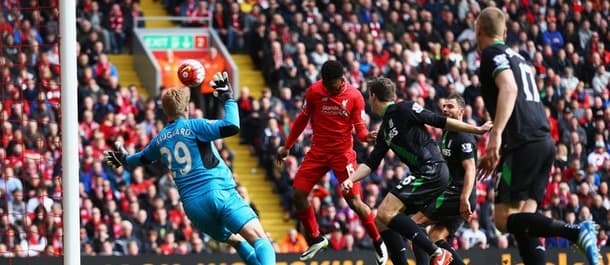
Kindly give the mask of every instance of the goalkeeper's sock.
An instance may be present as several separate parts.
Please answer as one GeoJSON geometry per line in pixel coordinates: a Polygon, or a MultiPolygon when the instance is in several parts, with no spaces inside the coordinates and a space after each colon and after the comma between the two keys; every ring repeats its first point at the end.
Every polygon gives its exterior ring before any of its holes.
{"type": "Polygon", "coordinates": [[[261,265],[261,264],[258,259],[255,250],[246,240],[240,242],[240,243],[236,248],[237,252],[243,261],[248,265],[261,265]]]}
{"type": "Polygon", "coordinates": [[[275,265],[276,263],[275,249],[273,247],[271,243],[268,239],[264,238],[260,238],[255,240],[254,244],[254,248],[259,261],[261,265],[275,265]]]}

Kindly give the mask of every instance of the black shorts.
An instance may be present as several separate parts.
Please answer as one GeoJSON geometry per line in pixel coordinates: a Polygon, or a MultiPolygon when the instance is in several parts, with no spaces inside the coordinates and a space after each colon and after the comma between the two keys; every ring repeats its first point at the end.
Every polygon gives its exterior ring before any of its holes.
{"type": "Polygon", "coordinates": [[[544,196],[550,173],[554,161],[555,151],[555,143],[550,137],[543,140],[529,143],[503,154],[497,169],[496,180],[496,194],[495,203],[510,203],[529,199],[533,199],[540,203],[544,196]]]}
{"type": "MultiPolygon", "coordinates": [[[[447,190],[444,192],[427,206],[423,211],[424,215],[436,224],[441,225],[447,228],[449,232],[449,235],[454,235],[465,221],[460,214],[460,205],[461,187],[458,189],[447,190]]],[[[469,198],[471,211],[474,213],[476,203],[476,198],[474,190],[469,198]]]]}
{"type": "Polygon", "coordinates": [[[405,213],[412,214],[419,211],[423,211],[428,204],[442,193],[447,188],[449,177],[448,166],[443,162],[436,163],[426,166],[425,170],[421,171],[417,174],[414,173],[403,178],[400,183],[391,190],[391,193],[400,199],[405,206],[405,213]]]}

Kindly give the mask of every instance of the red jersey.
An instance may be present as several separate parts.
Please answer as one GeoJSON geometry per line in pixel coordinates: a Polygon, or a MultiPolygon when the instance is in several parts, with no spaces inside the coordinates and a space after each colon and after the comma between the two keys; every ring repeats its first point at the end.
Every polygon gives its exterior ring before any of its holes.
{"type": "MultiPolygon", "coordinates": [[[[312,150],[328,153],[342,153],[351,150],[353,147],[352,131],[355,126],[359,140],[364,141],[369,131],[366,129],[364,119],[366,115],[364,108],[364,100],[360,92],[355,89],[346,81],[343,90],[336,95],[330,96],[320,80],[310,86],[306,93],[305,100],[302,111],[299,115],[305,115],[311,123],[313,132],[312,141],[312,150]]],[[[293,132],[295,138],[300,134],[302,130],[293,132]]],[[[287,140],[287,146],[292,146],[291,142],[287,140]]]]}

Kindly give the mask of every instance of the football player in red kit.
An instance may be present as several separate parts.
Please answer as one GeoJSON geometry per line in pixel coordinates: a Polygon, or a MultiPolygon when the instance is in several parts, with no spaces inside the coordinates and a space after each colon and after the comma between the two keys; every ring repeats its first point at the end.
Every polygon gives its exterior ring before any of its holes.
{"type": "MultiPolygon", "coordinates": [[[[300,257],[301,261],[310,259],[320,250],[329,246],[328,240],[320,234],[314,210],[306,200],[314,185],[331,169],[341,183],[356,171],[356,154],[353,148],[352,132],[355,131],[359,140],[370,142],[375,139],[376,133],[368,131],[364,119],[366,115],[364,108],[364,100],[361,93],[350,85],[343,77],[344,71],[343,65],[337,61],[326,61],[321,68],[321,79],[310,86],[306,93],[305,102],[301,111],[297,116],[291,129],[284,146],[280,146],[278,150],[278,161],[280,162],[287,156],[290,149],[310,121],[313,133],[311,149],[306,155],[294,179],[293,201],[297,211],[297,217],[303,225],[310,240],[310,247],[300,257]]],[[[384,264],[387,260],[387,250],[375,225],[374,218],[370,208],[361,200],[361,189],[358,183],[350,192],[343,194],[348,204],[358,215],[365,229],[374,242],[377,264],[384,264]]]]}

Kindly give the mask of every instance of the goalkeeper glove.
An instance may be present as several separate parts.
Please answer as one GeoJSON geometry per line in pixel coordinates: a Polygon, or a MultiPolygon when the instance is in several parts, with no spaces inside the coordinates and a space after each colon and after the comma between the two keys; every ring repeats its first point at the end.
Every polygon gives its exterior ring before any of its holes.
{"type": "Polygon", "coordinates": [[[104,153],[104,160],[106,163],[114,168],[116,168],[127,165],[126,160],[128,153],[124,147],[122,143],[117,141],[116,143],[115,141],[115,149],[114,151],[110,150],[106,150],[104,153]]]}
{"type": "Polygon", "coordinates": [[[214,96],[223,102],[227,101],[225,100],[233,99],[233,91],[229,83],[228,74],[227,72],[217,72],[214,76],[212,81],[210,81],[210,86],[214,88],[214,96]]]}

